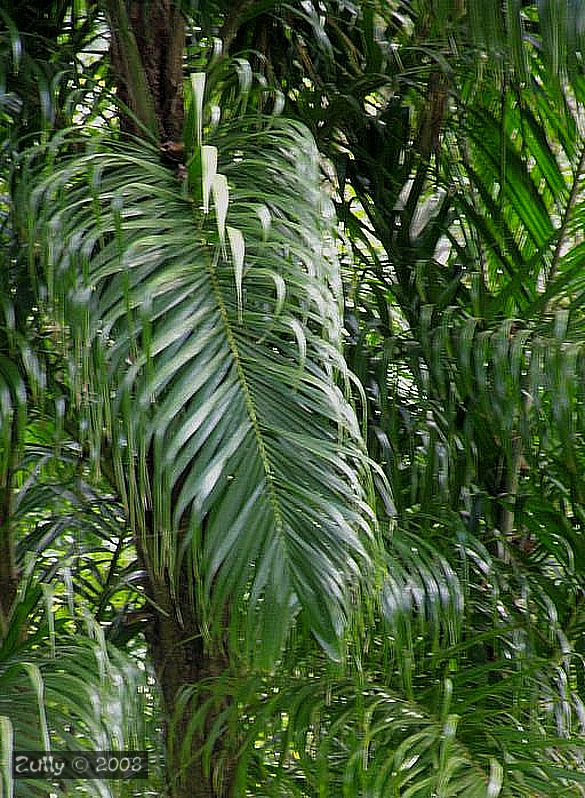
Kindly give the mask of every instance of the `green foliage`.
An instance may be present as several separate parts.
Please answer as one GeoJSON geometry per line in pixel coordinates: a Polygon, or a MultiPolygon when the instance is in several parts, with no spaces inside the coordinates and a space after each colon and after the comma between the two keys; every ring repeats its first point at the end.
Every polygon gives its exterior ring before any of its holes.
{"type": "Polygon", "coordinates": [[[66,3],[61,0],[53,0],[44,4],[6,2],[0,10],[0,133],[4,150],[22,147],[26,142],[31,144],[42,131],[46,135],[56,128],[64,127],[74,119],[79,121],[84,117],[98,116],[101,109],[100,97],[105,71],[104,27],[99,18],[98,4],[81,2],[66,3]]]}
{"type": "MultiPolygon", "coordinates": [[[[133,528],[141,530],[146,560],[155,573],[178,579],[186,556],[199,613],[220,634],[225,603],[250,605],[246,614],[232,613],[236,646],[242,621],[247,629],[247,646],[264,662],[276,657],[290,622],[302,607],[321,643],[334,652],[351,611],[352,584],[367,573],[371,518],[358,473],[366,468],[356,419],[336,375],[347,381],[339,349],[341,336],[339,283],[329,230],[331,214],[317,184],[317,152],[299,124],[247,115],[221,123],[203,139],[198,119],[190,126],[200,134],[187,143],[187,176],[184,183],[145,145],[89,141],[88,155],[50,160],[46,179],[31,173],[29,206],[37,246],[41,248],[50,298],[62,324],[70,327],[74,391],[86,397],[79,409],[85,420],[88,444],[97,461],[104,447],[111,448],[117,480],[133,528]],[[255,155],[261,141],[262,159],[255,155]]],[[[200,105],[195,95],[190,103],[194,113],[200,105]]]]}
{"type": "MultiPolygon", "coordinates": [[[[3,480],[13,472],[11,435],[31,460],[26,484],[11,483],[21,562],[27,549],[38,553],[38,582],[54,584],[64,543],[76,538],[76,554],[67,560],[72,585],[113,643],[142,656],[126,615],[142,608],[141,584],[123,518],[135,532],[152,574],[170,577],[179,598],[183,578],[209,646],[222,645],[227,620],[232,664],[222,676],[184,688],[173,723],[182,730],[185,767],[192,755],[192,740],[207,735],[202,760],[213,781],[236,760],[236,794],[292,796],[583,796],[585,573],[584,522],[583,171],[582,11],[577,3],[422,2],[186,5],[205,25],[186,89],[185,164],[170,165],[148,144],[72,130],[15,161],[10,184],[6,296],[0,330],[0,382],[3,480]],[[50,465],[30,430],[39,403],[33,375],[56,412],[51,447],[61,443],[68,466],[50,465]],[[374,535],[368,455],[373,462],[384,549],[374,535]],[[366,422],[367,456],[349,397],[354,372],[360,380],[355,401],[366,422]],[[236,61],[205,49],[215,30],[220,28],[236,61]],[[56,468],[64,489],[57,490],[46,469],[56,468]]],[[[38,116],[38,100],[31,101],[16,25],[6,23],[2,67],[12,81],[2,117],[15,129],[16,106],[38,116]]],[[[38,728],[39,692],[27,690],[30,735],[38,728]]],[[[61,614],[54,638],[68,648],[71,617],[61,614]]],[[[82,644],[88,684],[95,646],[82,644]]],[[[10,641],[18,634],[19,609],[11,620],[10,641]]]]}
{"type": "MultiPolygon", "coordinates": [[[[101,632],[91,618],[73,617],[51,605],[51,592],[28,581],[14,607],[9,636],[3,640],[0,650],[0,721],[2,725],[0,752],[0,783],[7,796],[30,796],[66,794],[65,784],[42,780],[12,779],[12,759],[16,751],[21,750],[136,750],[144,745],[143,719],[146,710],[138,691],[145,679],[132,661],[117,650],[106,646],[101,632]]],[[[107,798],[126,795],[125,785],[102,781],[98,787],[76,784],[78,794],[100,795],[107,798]]]]}

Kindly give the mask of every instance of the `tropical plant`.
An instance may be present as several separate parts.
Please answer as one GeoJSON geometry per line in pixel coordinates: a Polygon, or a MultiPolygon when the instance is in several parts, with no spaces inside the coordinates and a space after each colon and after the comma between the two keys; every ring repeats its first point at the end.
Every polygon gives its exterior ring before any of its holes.
{"type": "MultiPolygon", "coordinates": [[[[75,475],[80,460],[64,448],[58,453],[42,439],[52,430],[28,423],[26,455],[13,462],[10,526],[5,525],[17,543],[13,557],[18,584],[3,630],[0,648],[1,783],[3,795],[47,795],[66,788],[57,778],[42,780],[13,779],[14,748],[22,751],[103,750],[118,749],[139,750],[144,747],[147,719],[152,713],[146,674],[133,658],[120,651],[118,629],[127,616],[127,606],[119,613],[120,587],[112,602],[113,588],[118,576],[123,577],[121,544],[116,538],[124,524],[112,518],[115,508],[75,475]],[[100,552],[107,554],[107,571],[100,560],[100,552]],[[91,558],[83,559],[84,550],[91,549],[91,558]],[[104,538],[109,523],[112,537],[104,538]]],[[[96,787],[89,784],[79,786],[82,794],[121,796],[130,794],[126,784],[104,782],[96,787]]],[[[152,785],[156,785],[158,766],[153,758],[152,785]]],[[[155,743],[156,735],[149,734],[149,745],[155,743]]]]}
{"type": "MultiPolygon", "coordinates": [[[[234,662],[270,664],[278,657],[290,625],[299,613],[323,646],[336,653],[352,613],[353,592],[367,573],[374,545],[367,499],[367,463],[354,413],[344,394],[349,385],[341,353],[341,297],[330,228],[332,215],[319,187],[316,149],[302,127],[262,114],[256,101],[217,120],[204,118],[203,75],[192,74],[185,127],[185,175],[164,163],[159,148],[135,139],[126,143],[113,136],[60,135],[16,160],[12,176],[12,225],[22,232],[37,300],[54,325],[54,357],[61,368],[65,427],[74,431],[96,472],[101,468],[117,490],[134,535],[152,620],[147,636],[167,715],[172,716],[179,688],[226,667],[228,650],[234,662]]],[[[124,84],[129,105],[136,113],[128,128],[152,122],[143,94],[149,88],[137,80],[132,46],[119,37],[114,55],[129,64],[124,84]]],[[[211,790],[201,767],[175,758],[182,732],[170,726],[168,752],[173,794],[191,794],[195,783],[211,790]]],[[[111,7],[106,12],[124,26],[123,9],[111,7]]]]}
{"type": "Polygon", "coordinates": [[[161,694],[170,795],[546,796],[583,794],[583,478],[582,215],[583,143],[582,20],[576,4],[467,2],[183,4],[105,2],[52,4],[39,15],[8,9],[2,62],[9,92],[2,104],[6,185],[2,406],[4,512],[0,607],[6,635],[17,621],[18,564],[33,550],[38,584],[48,585],[56,570],[53,549],[74,536],[85,558],[69,558],[72,589],[113,644],[140,660],[142,631],[161,694]],[[61,454],[31,468],[25,490],[38,504],[18,504],[17,457],[39,457],[37,413],[52,432],[48,444],[61,454]],[[367,438],[369,465],[349,397],[352,386],[367,438]],[[191,38],[183,103],[183,22],[191,38]],[[381,523],[382,540],[372,533],[374,503],[381,523]],[[68,489],[54,490],[51,469],[68,489]]]}

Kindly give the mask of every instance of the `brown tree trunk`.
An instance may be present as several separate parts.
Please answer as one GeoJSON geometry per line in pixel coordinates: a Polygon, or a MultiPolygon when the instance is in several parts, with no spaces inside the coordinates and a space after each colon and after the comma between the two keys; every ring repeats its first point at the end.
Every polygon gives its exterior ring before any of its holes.
{"type": "MultiPolygon", "coordinates": [[[[146,566],[147,590],[153,606],[152,619],[147,635],[149,651],[161,693],[166,742],[166,762],[168,793],[171,798],[232,798],[236,760],[235,755],[223,740],[218,740],[213,747],[210,768],[204,766],[201,750],[208,741],[207,733],[216,719],[219,708],[209,713],[203,723],[198,725],[194,731],[191,727],[194,715],[206,697],[204,692],[189,701],[184,712],[178,712],[181,691],[188,687],[201,685],[204,681],[222,675],[228,666],[228,658],[224,651],[209,651],[205,646],[192,595],[188,587],[190,581],[187,572],[179,581],[179,588],[173,592],[167,580],[153,575],[146,566]],[[189,736],[192,740],[185,748],[184,744],[189,736]]],[[[136,544],[140,560],[144,566],[145,557],[141,539],[136,544]]]]}
{"type": "Polygon", "coordinates": [[[215,718],[212,711],[200,730],[193,734],[191,743],[184,752],[182,746],[189,733],[190,722],[205,696],[192,700],[183,714],[177,716],[177,701],[181,690],[188,686],[201,684],[204,680],[221,675],[227,667],[227,658],[223,652],[213,654],[205,650],[200,628],[193,617],[191,601],[187,591],[171,600],[168,587],[159,583],[154,589],[157,600],[166,602],[163,606],[165,613],[157,613],[149,637],[150,652],[161,691],[167,729],[167,776],[170,795],[174,798],[231,798],[235,762],[221,740],[214,746],[209,773],[204,766],[200,751],[207,742],[206,732],[215,718]],[[181,621],[177,617],[176,606],[181,608],[181,621]]]}
{"type": "Polygon", "coordinates": [[[154,0],[147,2],[132,0],[129,4],[122,0],[105,0],[104,4],[108,18],[112,37],[110,49],[114,81],[119,98],[132,114],[121,115],[121,127],[127,132],[140,136],[148,131],[162,141],[179,141],[182,135],[184,114],[182,85],[183,81],[183,57],[185,41],[185,25],[180,11],[172,0],[154,0]]]}
{"type": "Polygon", "coordinates": [[[2,504],[0,508],[0,641],[7,636],[10,616],[16,598],[19,581],[18,571],[16,567],[14,551],[14,541],[11,527],[9,505],[10,499],[8,495],[9,487],[3,485],[0,489],[2,493],[0,500],[2,504]]]}
{"type": "MultiPolygon", "coordinates": [[[[152,622],[146,639],[160,690],[165,720],[167,749],[166,756],[168,791],[171,798],[229,798],[232,794],[234,763],[223,742],[214,747],[210,771],[206,772],[199,751],[206,742],[205,731],[196,733],[186,752],[182,750],[193,714],[202,699],[194,700],[182,717],[177,718],[177,703],[182,689],[223,673],[229,663],[224,652],[213,653],[206,649],[192,596],[187,587],[190,581],[187,574],[179,582],[180,586],[174,593],[166,579],[152,572],[143,539],[137,534],[136,544],[139,558],[147,575],[147,588],[152,608],[152,622]]],[[[131,113],[121,114],[121,128],[125,133],[157,139],[160,143],[182,141],[184,117],[182,84],[185,31],[183,19],[173,0],[102,0],[110,24],[112,76],[119,98],[131,113]]],[[[158,531],[151,528],[145,539],[152,542],[158,531]]]]}

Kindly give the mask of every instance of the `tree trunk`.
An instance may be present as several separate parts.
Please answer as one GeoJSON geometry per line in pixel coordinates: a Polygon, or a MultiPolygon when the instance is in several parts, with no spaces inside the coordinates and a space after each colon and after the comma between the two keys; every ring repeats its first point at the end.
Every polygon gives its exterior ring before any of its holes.
{"type": "Polygon", "coordinates": [[[153,0],[147,3],[135,0],[127,4],[122,0],[104,0],[112,36],[110,49],[113,72],[113,80],[117,88],[118,97],[132,113],[120,116],[123,131],[143,137],[147,131],[161,141],[179,141],[182,137],[184,113],[183,104],[183,56],[185,41],[185,30],[184,21],[180,11],[171,0],[153,0]]]}
{"type": "Polygon", "coordinates": [[[14,463],[17,446],[16,436],[13,425],[12,430],[12,448],[2,473],[0,473],[0,641],[7,636],[10,616],[16,597],[20,579],[20,572],[16,565],[15,544],[12,526],[13,478],[14,463]]]}
{"type": "MultiPolygon", "coordinates": [[[[182,689],[224,672],[228,664],[226,654],[209,652],[205,646],[192,596],[187,587],[190,581],[187,575],[179,581],[178,592],[174,593],[168,581],[148,568],[149,557],[138,534],[136,544],[139,558],[147,574],[147,590],[152,603],[152,621],[147,639],[150,654],[161,694],[166,726],[168,792],[171,798],[228,798],[232,793],[234,761],[221,743],[213,750],[210,773],[205,767],[199,752],[206,741],[205,731],[195,734],[186,752],[182,750],[192,715],[201,700],[194,701],[182,718],[177,718],[177,701],[182,689]]],[[[152,138],[162,143],[182,140],[184,117],[182,84],[185,35],[183,18],[172,0],[137,1],[103,0],[111,31],[111,48],[112,76],[120,100],[131,112],[121,115],[121,129],[128,134],[152,138]]],[[[153,540],[158,530],[149,529],[148,540],[153,540]]]]}
{"type": "MultiPolygon", "coordinates": [[[[223,651],[211,652],[206,649],[190,591],[188,574],[180,579],[177,594],[173,594],[167,581],[148,574],[147,585],[149,595],[155,608],[147,638],[149,649],[161,695],[165,725],[168,793],[171,798],[231,798],[233,791],[233,782],[236,762],[234,753],[220,740],[213,748],[210,769],[204,766],[201,749],[208,742],[207,733],[218,714],[212,711],[192,736],[191,742],[183,751],[183,745],[189,734],[189,727],[194,714],[205,699],[204,693],[187,704],[186,711],[178,715],[178,704],[182,689],[221,675],[226,670],[228,663],[227,655],[223,651]]],[[[140,559],[144,559],[141,542],[136,541],[140,559]]]]}
{"type": "Polygon", "coordinates": [[[8,494],[10,487],[2,485],[0,489],[2,495],[0,499],[2,506],[0,510],[0,641],[7,636],[10,616],[16,598],[19,581],[18,571],[15,564],[14,543],[10,521],[10,511],[8,506],[10,501],[8,494]]]}

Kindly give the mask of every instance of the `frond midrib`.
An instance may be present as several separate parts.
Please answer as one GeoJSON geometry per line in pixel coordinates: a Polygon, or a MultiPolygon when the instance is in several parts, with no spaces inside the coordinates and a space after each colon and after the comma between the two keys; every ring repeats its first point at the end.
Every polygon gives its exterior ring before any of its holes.
{"type": "Polygon", "coordinates": [[[236,375],[241,388],[246,409],[257,445],[257,450],[266,479],[270,505],[274,514],[276,534],[284,541],[284,519],[277,492],[273,470],[269,459],[266,445],[262,433],[257,411],[246,375],[233,329],[216,273],[216,266],[219,253],[217,253],[213,259],[207,258],[206,266],[214,296],[224,329],[226,340],[233,358],[236,375]]]}

